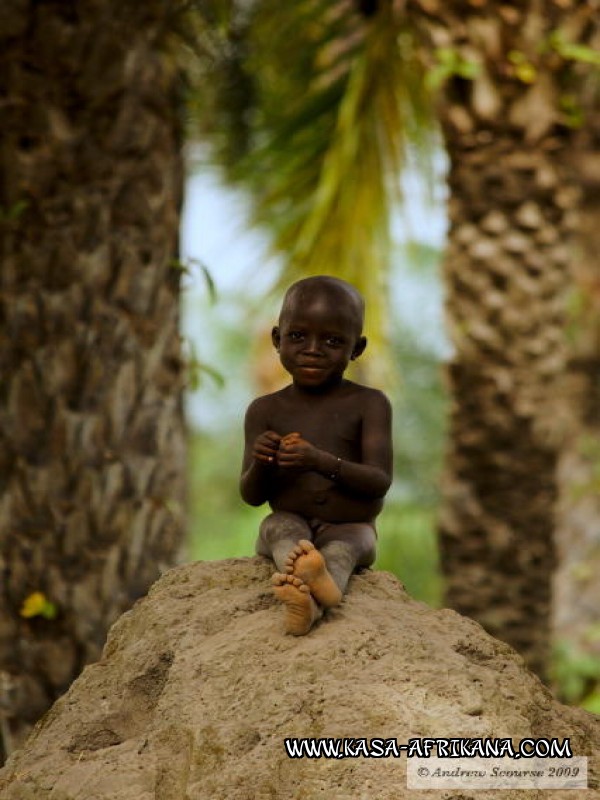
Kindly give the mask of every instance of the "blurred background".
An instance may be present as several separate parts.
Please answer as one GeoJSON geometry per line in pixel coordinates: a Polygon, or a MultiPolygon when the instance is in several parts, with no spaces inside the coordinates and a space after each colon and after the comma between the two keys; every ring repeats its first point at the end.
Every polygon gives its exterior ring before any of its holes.
{"type": "MultiPolygon", "coordinates": [[[[193,378],[185,399],[190,430],[189,469],[190,556],[199,559],[215,559],[252,554],[258,526],[268,509],[247,507],[239,498],[238,481],[243,449],[243,420],[246,407],[253,398],[289,381],[270,342],[270,330],[277,320],[281,296],[271,290],[282,265],[279,259],[269,254],[268,237],[250,225],[250,201],[242,190],[226,186],[198,148],[190,150],[181,244],[181,260],[189,266],[183,297],[183,331],[192,359],[193,378]]],[[[415,169],[404,174],[402,188],[411,203],[395,209],[393,221],[393,252],[390,279],[390,335],[398,373],[387,377],[385,388],[394,407],[395,479],[378,522],[379,538],[377,568],[393,571],[415,597],[437,606],[441,599],[435,521],[446,412],[441,365],[449,350],[442,317],[442,292],[439,269],[446,228],[444,205],[444,157],[439,151],[436,161],[439,177],[433,194],[415,169]]],[[[378,354],[368,348],[362,361],[376,360],[378,354]]]]}
{"type": "Polygon", "coordinates": [[[565,267],[590,240],[582,222],[592,191],[578,195],[575,185],[594,170],[563,158],[556,172],[556,153],[595,150],[583,131],[595,138],[598,60],[591,46],[598,34],[587,5],[569,31],[549,24],[545,50],[530,38],[519,11],[496,23],[485,4],[469,3],[469,27],[434,3],[418,23],[420,5],[339,2],[327,10],[310,0],[285,10],[267,0],[252,7],[216,3],[198,29],[192,75],[203,82],[204,94],[191,93],[186,195],[182,224],[181,259],[184,269],[183,321],[190,374],[188,390],[190,557],[205,559],[250,554],[264,510],[245,507],[237,494],[244,410],[252,398],[285,384],[269,336],[285,286],[308,274],[330,273],[354,282],[366,297],[369,347],[354,377],[384,389],[394,407],[395,480],[380,518],[377,567],[395,572],[413,596],[435,606],[450,604],[520,650],[537,674],[549,674],[562,698],[599,707],[598,598],[590,568],[600,549],[595,454],[598,430],[578,400],[595,381],[578,366],[597,352],[595,278],[565,267]],[[558,56],[562,59],[559,104],[548,80],[558,56]],[[493,45],[506,23],[506,54],[493,45]],[[559,249],[568,236],[579,242],[568,252],[559,249]],[[566,321],[555,309],[569,305],[566,321]]]}
{"type": "Polygon", "coordinates": [[[490,634],[512,645],[561,699],[600,712],[600,173],[600,19],[597,0],[522,2],[411,0],[170,0],[26,3],[7,0],[0,11],[1,94],[7,114],[1,159],[0,384],[0,764],[86,664],[98,659],[110,626],[177,560],[250,556],[264,508],[249,508],[238,496],[245,410],[251,399],[286,383],[269,339],[284,290],[296,279],[325,272],[349,281],[366,297],[368,349],[348,376],[386,391],[394,408],[395,479],[379,521],[378,567],[396,573],[413,596],[434,606],[447,605],[479,622],[490,634]]]}

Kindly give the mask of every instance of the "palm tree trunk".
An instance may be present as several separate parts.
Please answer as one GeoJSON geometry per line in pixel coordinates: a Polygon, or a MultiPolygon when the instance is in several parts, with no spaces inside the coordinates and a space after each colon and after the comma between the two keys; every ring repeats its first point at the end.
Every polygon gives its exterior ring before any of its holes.
{"type": "Polygon", "coordinates": [[[181,503],[184,460],[178,296],[180,278],[172,259],[176,255],[182,176],[178,77],[167,49],[169,1],[104,0],[96,3],[27,3],[5,0],[0,17],[1,88],[3,110],[0,203],[2,214],[0,322],[0,714],[4,756],[88,662],[97,658],[109,626],[176,558],[182,535],[181,503]]]}
{"type": "Polygon", "coordinates": [[[533,176],[553,173],[552,160],[542,147],[527,148],[518,136],[507,135],[472,154],[450,145],[451,185],[470,202],[452,203],[450,239],[445,264],[447,307],[455,350],[449,369],[452,404],[440,537],[449,604],[479,621],[491,633],[511,644],[523,654],[531,668],[542,674],[547,663],[550,634],[551,579],[556,560],[553,541],[557,492],[556,468],[561,439],[560,416],[554,402],[565,365],[563,304],[569,278],[563,245],[569,233],[561,209],[555,206],[551,192],[539,186],[533,176]],[[520,229],[513,216],[521,210],[516,198],[527,198],[525,207],[540,218],[535,230],[520,229]],[[480,214],[472,215],[474,195],[481,197],[480,214]],[[513,166],[520,155],[533,172],[513,166]],[[535,241],[535,232],[550,242],[535,241]],[[487,168],[473,156],[482,155],[487,168]]]}
{"type": "Polygon", "coordinates": [[[568,370],[564,391],[573,413],[567,444],[559,462],[560,501],[558,511],[556,537],[560,563],[555,578],[555,636],[560,643],[576,653],[600,656],[600,641],[592,634],[600,619],[600,459],[600,280],[598,260],[600,249],[600,113],[598,109],[598,96],[593,97],[586,115],[586,127],[577,134],[575,146],[567,159],[581,187],[582,195],[574,263],[576,299],[571,327],[568,370]]]}
{"type": "Polygon", "coordinates": [[[564,432],[557,395],[565,366],[565,296],[570,284],[568,243],[577,195],[557,167],[558,154],[568,145],[568,133],[557,117],[558,78],[564,63],[553,53],[540,53],[540,42],[559,26],[561,12],[555,3],[533,1],[517,7],[498,2],[446,3],[424,0],[411,4],[419,25],[424,28],[447,72],[446,92],[439,111],[451,166],[448,178],[450,231],[445,266],[448,317],[455,354],[447,370],[452,402],[442,510],[439,528],[449,604],[482,623],[488,631],[519,649],[533,670],[543,675],[549,653],[551,580],[556,559],[553,539],[558,488],[556,470],[564,432]]]}

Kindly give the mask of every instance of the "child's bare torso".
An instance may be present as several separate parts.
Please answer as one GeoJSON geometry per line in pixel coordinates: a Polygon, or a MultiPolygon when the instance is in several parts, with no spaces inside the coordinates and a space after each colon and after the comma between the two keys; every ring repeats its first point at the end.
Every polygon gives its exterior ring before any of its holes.
{"type": "MultiPolygon", "coordinates": [[[[362,455],[362,423],[364,411],[369,398],[376,390],[346,381],[338,388],[329,394],[300,397],[289,387],[261,398],[261,410],[264,414],[265,430],[272,430],[283,436],[295,431],[316,447],[348,461],[360,463],[362,455]]],[[[312,471],[275,468],[268,502],[273,510],[294,512],[306,518],[335,523],[350,522],[372,522],[383,507],[383,498],[361,497],[358,492],[346,490],[334,480],[312,471]]]]}

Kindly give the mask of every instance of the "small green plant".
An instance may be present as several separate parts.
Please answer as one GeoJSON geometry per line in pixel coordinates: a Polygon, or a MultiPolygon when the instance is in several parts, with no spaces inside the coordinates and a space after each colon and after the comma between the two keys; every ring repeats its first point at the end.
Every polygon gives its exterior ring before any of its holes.
{"type": "Polygon", "coordinates": [[[564,125],[573,129],[578,129],[582,127],[585,121],[585,114],[581,105],[574,94],[566,93],[559,96],[559,106],[561,114],[561,119],[564,125]]]}
{"type": "Polygon", "coordinates": [[[576,648],[564,641],[559,641],[555,648],[551,670],[551,677],[558,695],[564,702],[580,705],[588,710],[598,713],[600,709],[600,656],[576,648]]]}
{"type": "Polygon", "coordinates": [[[170,260],[170,266],[187,276],[192,276],[195,270],[199,270],[204,280],[211,304],[216,303],[218,296],[215,282],[208,267],[200,260],[192,258],[187,259],[184,261],[175,258],[170,260]]]}
{"type": "Polygon", "coordinates": [[[202,361],[198,358],[196,348],[193,342],[189,339],[184,339],[185,349],[187,350],[186,363],[188,375],[188,389],[193,392],[198,390],[202,383],[202,378],[203,374],[208,375],[220,389],[226,385],[226,380],[223,374],[214,367],[202,361]]]}
{"type": "Polygon", "coordinates": [[[437,90],[448,80],[453,77],[459,77],[468,80],[472,80],[477,77],[480,71],[480,67],[476,62],[465,59],[455,48],[443,47],[445,48],[437,48],[434,53],[436,64],[427,74],[426,79],[427,88],[431,90],[437,90]]]}
{"type": "Polygon", "coordinates": [[[548,37],[545,49],[552,50],[566,60],[587,64],[598,67],[600,67],[600,52],[586,45],[568,41],[563,31],[559,29],[552,32],[548,37]]]}
{"type": "Polygon", "coordinates": [[[7,208],[0,207],[0,223],[7,223],[16,221],[25,211],[29,205],[28,201],[22,200],[7,208]]]}
{"type": "Polygon", "coordinates": [[[508,59],[512,65],[513,73],[517,79],[524,83],[529,84],[534,83],[537,78],[537,69],[521,51],[512,50],[508,54],[508,59]]]}
{"type": "Polygon", "coordinates": [[[27,619],[39,616],[49,620],[55,619],[58,613],[56,605],[47,599],[43,592],[38,591],[32,593],[26,597],[20,610],[20,616],[27,619]]]}
{"type": "MultiPolygon", "coordinates": [[[[203,374],[208,375],[219,388],[223,388],[226,382],[223,374],[216,368],[199,359],[194,342],[187,337],[183,337],[183,348],[186,353],[186,363],[188,375],[187,389],[193,393],[198,390],[202,383],[203,374]]],[[[207,266],[201,260],[191,258],[184,261],[177,259],[172,259],[170,263],[171,267],[188,276],[192,275],[194,269],[199,269],[202,276],[203,276],[211,305],[215,304],[218,298],[215,282],[207,266]]]]}

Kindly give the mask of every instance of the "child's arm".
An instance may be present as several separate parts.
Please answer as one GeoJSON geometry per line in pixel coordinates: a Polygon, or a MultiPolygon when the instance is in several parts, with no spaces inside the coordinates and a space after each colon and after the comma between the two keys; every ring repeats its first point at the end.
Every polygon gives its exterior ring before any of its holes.
{"type": "Polygon", "coordinates": [[[276,457],[281,436],[273,431],[267,430],[267,423],[264,412],[264,405],[259,398],[251,404],[246,412],[245,423],[245,447],[240,484],[240,492],[244,501],[253,506],[261,505],[269,499],[273,470],[276,465],[276,457]]]}
{"type": "Polygon", "coordinates": [[[374,390],[366,397],[363,413],[361,447],[362,458],[360,463],[343,460],[332,454],[317,448],[299,436],[286,441],[285,436],[277,456],[278,465],[283,468],[300,468],[313,470],[333,480],[341,486],[359,493],[366,498],[383,498],[391,484],[392,477],[391,408],[390,403],[383,393],[374,390]]]}

